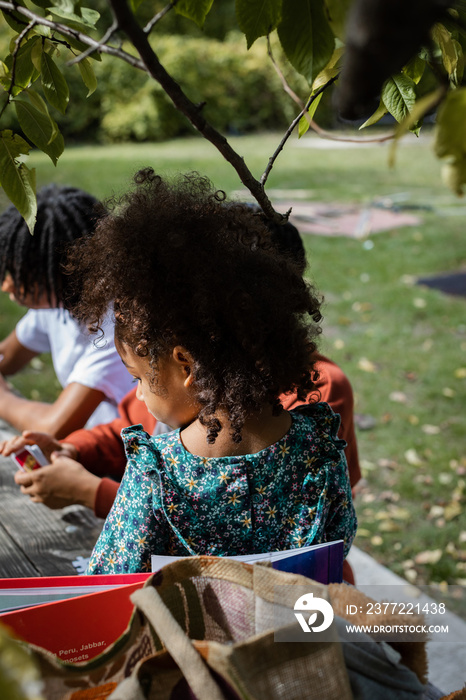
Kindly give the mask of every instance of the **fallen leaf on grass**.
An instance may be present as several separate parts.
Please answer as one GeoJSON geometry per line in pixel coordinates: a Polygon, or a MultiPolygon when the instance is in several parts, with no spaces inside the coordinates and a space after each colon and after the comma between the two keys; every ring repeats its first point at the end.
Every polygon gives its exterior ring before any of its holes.
{"type": "Polygon", "coordinates": [[[402,520],[408,520],[410,519],[412,515],[408,509],[400,507],[395,506],[391,506],[390,509],[390,513],[392,518],[402,520]]]}
{"type": "Polygon", "coordinates": [[[436,564],[441,558],[443,553],[441,549],[436,549],[434,550],[428,550],[418,553],[415,557],[415,563],[419,565],[430,564],[436,564]]]}
{"type": "Polygon", "coordinates": [[[422,474],[417,474],[414,478],[414,482],[429,486],[433,484],[433,479],[430,475],[422,474]]]}
{"type": "Polygon", "coordinates": [[[399,468],[399,464],[394,460],[386,458],[380,458],[377,462],[378,466],[382,469],[386,469],[395,470],[399,468]]]}
{"type": "Polygon", "coordinates": [[[421,429],[425,434],[430,435],[436,435],[440,433],[441,431],[440,427],[434,425],[428,424],[426,424],[421,427],[421,429]]]}
{"type": "Polygon", "coordinates": [[[379,546],[383,544],[383,539],[382,537],[378,535],[374,535],[370,540],[372,545],[375,546],[379,546]]]}
{"type": "Polygon", "coordinates": [[[447,521],[449,521],[461,514],[462,510],[461,504],[457,501],[453,501],[447,505],[444,510],[444,516],[447,521]]]}
{"type": "Polygon", "coordinates": [[[466,378],[466,367],[460,367],[455,370],[454,374],[456,378],[466,378]]]}
{"type": "Polygon", "coordinates": [[[379,529],[382,532],[396,532],[401,530],[401,529],[400,525],[396,523],[392,520],[385,520],[380,524],[379,529]]]}
{"type": "Polygon", "coordinates": [[[377,371],[376,366],[373,362],[368,359],[364,357],[359,359],[358,365],[359,369],[369,373],[374,373],[377,371]]]}
{"type": "Polygon", "coordinates": [[[391,490],[387,490],[380,492],[379,496],[380,500],[385,501],[391,502],[392,503],[398,501],[400,497],[400,494],[395,492],[391,490]]]}
{"type": "Polygon", "coordinates": [[[375,519],[379,521],[383,520],[387,520],[390,519],[391,516],[389,512],[379,510],[375,515],[375,519]]]}
{"type": "Polygon", "coordinates": [[[418,575],[416,570],[414,569],[409,569],[405,570],[404,574],[407,580],[411,583],[412,583],[416,580],[418,575]]]}
{"type": "Polygon", "coordinates": [[[442,393],[445,397],[449,398],[453,398],[456,394],[456,393],[454,390],[449,387],[444,387],[442,391],[442,393]]]}
{"type": "Polygon", "coordinates": [[[371,536],[371,532],[369,530],[362,528],[358,528],[357,532],[357,536],[365,538],[365,537],[369,537],[371,536]]]}
{"type": "Polygon", "coordinates": [[[441,517],[444,515],[444,508],[441,506],[437,505],[433,505],[430,510],[428,516],[429,519],[433,519],[441,517]]]}
{"type": "Polygon", "coordinates": [[[417,466],[419,466],[423,464],[422,460],[415,449],[414,448],[407,450],[405,453],[405,457],[407,461],[410,465],[417,466]]]}
{"type": "Polygon", "coordinates": [[[426,300],[422,298],[415,298],[413,301],[413,305],[417,308],[425,308],[427,304],[426,300]]]}
{"type": "Polygon", "coordinates": [[[352,310],[356,312],[364,312],[371,311],[372,309],[372,304],[368,302],[354,302],[352,306],[352,310]]]}
{"type": "Polygon", "coordinates": [[[420,421],[419,422],[419,417],[413,414],[412,414],[408,416],[408,420],[411,425],[418,425],[420,421]]]}
{"type": "Polygon", "coordinates": [[[374,428],[377,424],[376,419],[372,416],[364,414],[355,414],[354,419],[357,427],[361,430],[370,430],[374,428]]]}
{"type": "Polygon", "coordinates": [[[395,392],[390,393],[389,398],[391,401],[403,404],[407,403],[408,399],[405,393],[400,391],[393,391],[395,392]]]}

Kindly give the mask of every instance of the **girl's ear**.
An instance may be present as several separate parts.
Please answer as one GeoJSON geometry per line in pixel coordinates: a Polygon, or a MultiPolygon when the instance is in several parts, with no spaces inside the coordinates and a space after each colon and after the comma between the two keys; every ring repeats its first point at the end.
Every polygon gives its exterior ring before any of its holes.
{"type": "Polygon", "coordinates": [[[184,386],[187,388],[193,384],[194,378],[192,371],[193,359],[189,352],[182,346],[176,346],[173,350],[173,357],[174,361],[178,364],[180,369],[183,373],[184,377],[184,386]]]}

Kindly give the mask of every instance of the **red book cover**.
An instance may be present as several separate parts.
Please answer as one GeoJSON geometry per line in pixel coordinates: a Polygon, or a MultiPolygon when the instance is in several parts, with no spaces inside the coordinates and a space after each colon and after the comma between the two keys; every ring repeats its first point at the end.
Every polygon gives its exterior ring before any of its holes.
{"type": "Polygon", "coordinates": [[[134,582],[143,581],[152,574],[148,573],[136,573],[132,574],[114,574],[94,576],[73,575],[69,576],[34,577],[12,578],[0,578],[0,589],[44,588],[49,587],[53,588],[75,586],[79,587],[84,586],[102,586],[107,585],[111,586],[122,585],[127,585],[134,582]]]}
{"type": "Polygon", "coordinates": [[[0,615],[0,621],[9,628],[17,637],[48,650],[65,662],[87,662],[102,652],[122,634],[128,626],[133,610],[133,605],[129,596],[143,585],[148,576],[144,574],[144,579],[127,585],[121,585],[112,589],[6,613],[0,615]]]}

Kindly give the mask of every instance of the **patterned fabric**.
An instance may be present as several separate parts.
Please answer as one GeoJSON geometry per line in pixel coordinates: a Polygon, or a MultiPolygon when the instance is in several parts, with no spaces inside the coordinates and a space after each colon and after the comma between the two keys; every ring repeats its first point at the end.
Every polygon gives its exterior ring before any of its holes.
{"type": "Polygon", "coordinates": [[[151,554],[179,555],[202,554],[229,556],[282,550],[341,539],[345,541],[345,556],[355,535],[357,523],[352,501],[343,441],[337,438],[339,419],[325,402],[297,408],[290,412],[292,423],[288,433],[279,441],[255,454],[214,458],[203,458],[189,453],[182,444],[179,430],[155,437],[148,435],[139,425],[122,430],[128,462],[117,496],[91,557],[87,574],[138,572],[151,569],[151,554]]]}

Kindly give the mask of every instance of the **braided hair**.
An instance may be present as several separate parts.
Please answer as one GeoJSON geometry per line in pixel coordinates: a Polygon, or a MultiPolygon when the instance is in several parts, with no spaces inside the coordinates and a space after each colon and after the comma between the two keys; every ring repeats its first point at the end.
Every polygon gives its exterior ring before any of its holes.
{"type": "Polygon", "coordinates": [[[60,305],[67,293],[67,276],[62,273],[61,266],[65,249],[69,243],[92,232],[95,224],[96,217],[94,210],[97,201],[92,195],[73,187],[51,184],[40,189],[37,195],[37,220],[33,235],[31,235],[24,219],[13,205],[7,208],[0,217],[0,279],[2,283],[8,273],[12,276],[17,296],[25,296],[29,293],[45,294],[49,305],[60,305]]]}

